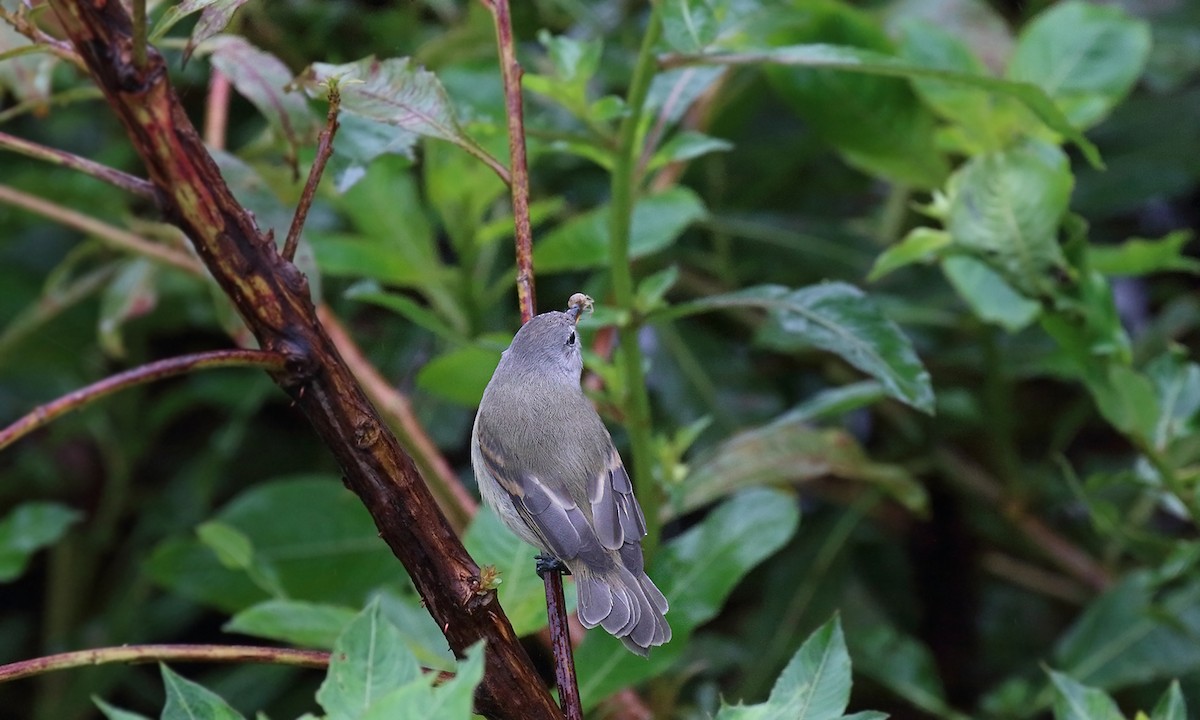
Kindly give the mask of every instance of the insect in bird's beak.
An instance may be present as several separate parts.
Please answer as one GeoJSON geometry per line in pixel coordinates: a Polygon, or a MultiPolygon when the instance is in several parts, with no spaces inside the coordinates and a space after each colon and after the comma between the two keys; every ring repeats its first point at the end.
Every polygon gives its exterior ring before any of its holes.
{"type": "Polygon", "coordinates": [[[583,312],[592,312],[594,302],[592,298],[582,293],[576,293],[569,298],[566,314],[572,318],[577,325],[583,312]]]}

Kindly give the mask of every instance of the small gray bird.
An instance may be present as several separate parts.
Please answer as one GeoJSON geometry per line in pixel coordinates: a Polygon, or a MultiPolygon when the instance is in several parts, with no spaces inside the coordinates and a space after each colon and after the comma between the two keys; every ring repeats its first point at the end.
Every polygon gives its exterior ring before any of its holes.
{"type": "Polygon", "coordinates": [[[645,520],[626,470],[599,415],[581,389],[582,358],[576,324],[584,305],[590,306],[590,297],[575,295],[567,312],[541,313],[522,326],[505,352],[485,391],[473,426],[472,462],[482,497],[516,535],[567,565],[577,582],[579,619],[587,629],[599,625],[622,641],[629,650],[643,656],[671,639],[671,629],[664,616],[669,603],[645,572],[640,539],[646,535],[645,520]]]}

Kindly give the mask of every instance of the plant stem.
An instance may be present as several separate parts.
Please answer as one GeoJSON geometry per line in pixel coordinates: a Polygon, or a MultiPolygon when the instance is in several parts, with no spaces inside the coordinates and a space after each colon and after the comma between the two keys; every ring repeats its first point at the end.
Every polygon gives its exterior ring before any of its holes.
{"type": "Polygon", "coordinates": [[[225,74],[213,67],[210,75],[208,95],[205,105],[203,132],[205,144],[214,149],[219,150],[225,149],[229,107],[231,98],[231,82],[225,74]]]}
{"type": "Polygon", "coordinates": [[[114,663],[138,663],[162,661],[241,663],[257,662],[315,668],[324,668],[328,666],[329,652],[255,646],[161,644],[157,645],[129,645],[70,652],[41,657],[0,666],[0,683],[44,674],[52,671],[114,663]]]}
{"type": "Polygon", "coordinates": [[[654,480],[649,399],[646,387],[638,336],[642,321],[634,312],[634,285],[629,254],[632,218],[636,191],[640,181],[637,170],[639,156],[638,140],[643,108],[655,70],[654,46],[661,30],[659,5],[651,4],[651,13],[637,58],[626,104],[630,110],[621,123],[618,136],[618,149],[612,174],[610,220],[611,246],[610,262],[613,293],[616,307],[630,313],[628,324],[621,329],[620,341],[624,375],[625,411],[632,450],[634,483],[646,518],[648,535],[642,542],[646,556],[652,556],[658,542],[660,492],[654,480]]]}
{"type": "Polygon", "coordinates": [[[219,350],[187,355],[146,364],[109,377],[63,396],[49,403],[40,406],[0,431],[0,450],[63,415],[120,390],[196,370],[226,367],[261,367],[271,370],[283,370],[284,358],[279,353],[256,350],[219,350]]]}
{"type": "Polygon", "coordinates": [[[530,195],[521,85],[522,70],[517,60],[508,0],[485,0],[484,4],[492,12],[496,32],[500,66],[504,89],[510,156],[510,187],[513,209],[517,274],[516,278],[518,297],[523,323],[531,319],[536,313],[536,298],[532,260],[532,236],[529,206],[530,195]]]}
{"type": "Polygon", "coordinates": [[[6,149],[60,166],[77,170],[143,198],[155,200],[153,185],[147,181],[101,164],[60,150],[40,145],[0,131],[0,149],[6,149]]]}
{"type": "Polygon", "coordinates": [[[139,236],[103,222],[95,218],[5,185],[0,185],[0,201],[25,209],[62,224],[97,237],[113,247],[147,257],[177,268],[193,275],[202,276],[204,272],[199,263],[184,253],[150,242],[139,236]]]}
{"type": "Polygon", "coordinates": [[[139,70],[145,67],[147,59],[146,47],[147,43],[147,25],[146,0],[132,0],[132,56],[134,66],[139,70]]]}
{"type": "Polygon", "coordinates": [[[282,250],[283,257],[289,261],[293,260],[305,222],[326,165],[333,152],[333,141],[339,127],[338,116],[341,101],[339,88],[335,79],[330,79],[328,86],[328,98],[329,106],[326,125],[319,135],[316,155],[310,170],[282,250]]]}

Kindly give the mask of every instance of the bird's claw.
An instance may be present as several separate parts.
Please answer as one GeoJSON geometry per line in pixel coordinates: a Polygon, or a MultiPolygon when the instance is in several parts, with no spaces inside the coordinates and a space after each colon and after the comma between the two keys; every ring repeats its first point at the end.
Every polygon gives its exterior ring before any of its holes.
{"type": "Polygon", "coordinates": [[[538,576],[543,578],[547,572],[557,572],[564,575],[570,575],[571,573],[568,567],[560,560],[556,557],[546,554],[540,554],[535,557],[536,563],[535,565],[538,576]]]}

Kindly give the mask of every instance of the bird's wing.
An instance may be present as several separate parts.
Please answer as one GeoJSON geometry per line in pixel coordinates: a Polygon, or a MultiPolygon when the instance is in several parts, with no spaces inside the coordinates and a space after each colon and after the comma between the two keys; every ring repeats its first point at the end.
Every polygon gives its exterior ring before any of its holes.
{"type": "Polygon", "coordinates": [[[608,461],[603,469],[595,476],[589,489],[589,495],[595,530],[601,545],[610,550],[619,550],[625,542],[637,542],[647,534],[644,515],[634,495],[631,481],[615,448],[610,447],[608,461]]]}
{"type": "Polygon", "coordinates": [[[611,563],[587,517],[566,492],[559,492],[550,484],[533,474],[506,466],[496,448],[495,440],[481,431],[479,438],[480,455],[487,472],[512,499],[514,508],[547,549],[563,561],[581,557],[586,563],[603,565],[611,563]]]}

